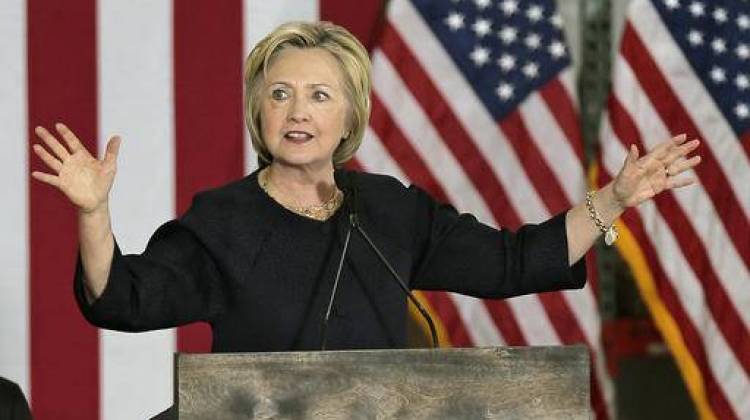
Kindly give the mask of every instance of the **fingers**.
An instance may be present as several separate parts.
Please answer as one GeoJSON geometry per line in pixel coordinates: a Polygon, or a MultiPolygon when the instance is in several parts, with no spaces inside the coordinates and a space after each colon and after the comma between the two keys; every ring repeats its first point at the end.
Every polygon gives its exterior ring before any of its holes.
{"type": "Polygon", "coordinates": [[[57,173],[61,171],[62,167],[62,163],[48,152],[44,147],[38,144],[34,144],[32,147],[36,155],[51,169],[57,173]]]}
{"type": "Polygon", "coordinates": [[[700,145],[700,141],[696,138],[686,143],[687,135],[681,134],[667,141],[663,142],[658,145],[649,153],[643,156],[640,161],[641,166],[649,172],[658,172],[668,168],[670,176],[678,173],[671,166],[674,162],[683,158],[696,149],[700,145]]]}
{"type": "Polygon", "coordinates": [[[673,137],[666,141],[659,143],[651,152],[644,156],[644,158],[649,156],[656,160],[663,160],[678,146],[685,142],[687,138],[687,135],[683,133],[673,137]]]}
{"type": "Polygon", "coordinates": [[[30,175],[35,179],[40,181],[59,188],[59,178],[56,176],[42,172],[35,171],[30,175]]]}
{"type": "Polygon", "coordinates": [[[678,160],[670,164],[667,168],[668,172],[670,176],[675,176],[680,174],[695,167],[701,162],[702,158],[699,156],[694,156],[689,159],[684,159],[678,160]]]}
{"type": "Polygon", "coordinates": [[[696,183],[696,179],[692,177],[688,177],[678,178],[671,177],[667,179],[667,183],[666,187],[669,189],[679,188],[691,185],[696,183]]]}
{"type": "Polygon", "coordinates": [[[55,128],[65,141],[72,154],[73,153],[76,153],[78,150],[85,149],[82,143],[77,137],[68,127],[61,123],[55,124],[55,128]]]}
{"type": "Polygon", "coordinates": [[[628,160],[632,163],[633,163],[637,162],[639,155],[639,151],[636,145],[635,144],[631,144],[628,156],[628,160]]]}
{"type": "Polygon", "coordinates": [[[104,160],[110,163],[114,163],[118,155],[121,142],[121,138],[118,136],[112,136],[108,142],[106,148],[104,160]]]}
{"type": "Polygon", "coordinates": [[[69,158],[70,154],[66,148],[48,131],[44,128],[40,126],[35,127],[35,132],[39,138],[43,139],[42,140],[58,159],[63,162],[69,158]]]}
{"type": "Polygon", "coordinates": [[[672,149],[668,154],[664,160],[665,164],[669,165],[678,160],[685,157],[690,153],[697,149],[701,142],[697,139],[692,140],[677,147],[672,149]]]}

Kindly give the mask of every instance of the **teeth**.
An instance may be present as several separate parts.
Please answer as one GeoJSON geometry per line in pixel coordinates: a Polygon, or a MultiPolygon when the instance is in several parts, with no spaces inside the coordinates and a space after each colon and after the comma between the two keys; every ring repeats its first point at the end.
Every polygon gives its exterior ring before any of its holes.
{"type": "Polygon", "coordinates": [[[310,137],[310,135],[306,133],[298,132],[290,132],[286,134],[287,137],[292,138],[300,139],[302,138],[306,138],[310,137]]]}

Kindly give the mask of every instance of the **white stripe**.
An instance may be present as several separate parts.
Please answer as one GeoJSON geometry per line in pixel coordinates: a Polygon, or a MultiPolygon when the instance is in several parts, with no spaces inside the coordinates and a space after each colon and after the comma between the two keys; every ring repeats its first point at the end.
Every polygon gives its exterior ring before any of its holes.
{"type": "Polygon", "coordinates": [[[447,147],[425,113],[397,73],[390,62],[380,50],[373,52],[373,84],[375,92],[383,103],[384,107],[390,111],[393,120],[423,159],[433,174],[440,174],[440,180],[449,199],[460,211],[468,211],[484,223],[495,225],[493,216],[465,173],[461,165],[447,147]]]}
{"type": "Polygon", "coordinates": [[[528,345],[532,346],[537,345],[559,345],[561,341],[549,319],[543,306],[537,295],[533,294],[511,298],[506,300],[507,303],[514,316],[528,345]]]}
{"type": "Polygon", "coordinates": [[[521,117],[530,134],[532,140],[544,158],[546,166],[554,173],[558,183],[562,188],[569,204],[581,201],[585,196],[585,179],[582,164],[562,129],[553,115],[539,92],[533,92],[520,106],[521,117]]]}
{"type": "MultiPolygon", "coordinates": [[[[643,223],[647,237],[658,254],[660,262],[680,302],[682,308],[698,331],[707,355],[708,363],[713,374],[730,403],[741,419],[750,416],[750,401],[747,397],[750,393],[750,380],[721,333],[705,303],[705,296],[701,285],[672,233],[671,229],[658,211],[653,201],[647,201],[639,206],[637,210],[643,223]]],[[[602,120],[602,130],[609,141],[604,156],[604,166],[608,173],[613,174],[619,169],[621,158],[625,156],[626,150],[618,141],[608,120],[602,120]]]]}
{"type": "MultiPolygon", "coordinates": [[[[271,1],[243,0],[243,9],[244,57],[248,55],[256,43],[281,24],[290,21],[298,20],[305,21],[315,21],[319,19],[319,8],[318,1],[314,0],[310,1],[280,0],[271,1]]],[[[245,164],[246,172],[251,172],[257,168],[257,155],[251,145],[248,132],[244,129],[245,147],[245,164]]]]}
{"type": "Polygon", "coordinates": [[[691,66],[673,40],[672,36],[662,22],[657,12],[649,1],[635,1],[630,12],[631,25],[648,47],[655,62],[665,76],[671,88],[700,131],[704,141],[712,150],[717,162],[739,202],[746,217],[750,218],[750,163],[735,134],[701,81],[693,72],[691,66]]]}
{"type": "MultiPolygon", "coordinates": [[[[123,140],[118,161],[118,172],[110,203],[115,235],[123,251],[127,253],[141,252],[151,234],[162,223],[174,217],[174,116],[172,83],[172,2],[100,0],[98,10],[98,38],[100,114],[99,150],[103,154],[107,138],[113,134],[121,135],[123,140]]],[[[118,419],[149,418],[172,405],[172,357],[175,347],[175,335],[173,329],[137,334],[102,331],[100,335],[101,415],[105,420],[118,419]]]]}
{"type": "Polygon", "coordinates": [[[558,76],[568,97],[572,100],[573,104],[577,111],[579,111],[578,106],[579,108],[578,98],[576,92],[576,84],[575,77],[573,69],[568,67],[561,72],[559,76],[558,76]]]}
{"type": "Polygon", "coordinates": [[[454,293],[449,293],[448,296],[452,299],[461,318],[467,332],[474,346],[492,346],[505,345],[506,343],[488,312],[486,306],[478,299],[472,297],[454,293]]]}
{"type": "Polygon", "coordinates": [[[3,151],[0,155],[0,190],[3,194],[3,215],[0,219],[0,295],[0,374],[18,383],[28,398],[30,387],[29,342],[29,317],[28,222],[28,195],[29,171],[27,162],[29,158],[27,115],[26,2],[22,0],[5,1],[0,16],[0,66],[3,70],[3,75],[0,79],[0,125],[3,129],[3,151]]]}
{"type": "Polygon", "coordinates": [[[590,348],[594,351],[595,355],[593,362],[596,368],[596,376],[602,392],[606,405],[607,410],[611,411],[613,405],[615,400],[615,396],[613,384],[608,375],[608,369],[605,362],[606,353],[604,351],[601,338],[601,324],[598,306],[594,296],[594,292],[589,281],[583,291],[567,290],[560,292],[574,316],[584,335],[590,348]]]}
{"type": "Polygon", "coordinates": [[[452,111],[460,121],[484,156],[491,157],[488,161],[496,177],[500,180],[517,215],[530,222],[540,222],[550,217],[546,208],[532,184],[525,176],[518,176],[526,173],[515,152],[496,123],[488,113],[468,82],[461,76],[461,72],[443,49],[419,14],[407,0],[392,0],[389,9],[389,19],[407,44],[417,46],[411,50],[444,98],[450,98],[448,102],[452,111]]]}
{"type": "Polygon", "coordinates": [[[384,147],[376,133],[368,126],[362,143],[356,155],[357,159],[367,172],[371,172],[391,175],[400,180],[402,184],[408,185],[412,182],[409,179],[403,172],[397,163],[390,155],[384,147]]]}
{"type": "MultiPolygon", "coordinates": [[[[703,185],[699,184],[671,192],[693,228],[702,241],[712,268],[720,279],[745,325],[746,329],[750,329],[750,312],[742,309],[750,307],[750,282],[740,279],[750,279],[750,272],[739,254],[723,224],[719,222],[719,216],[703,185]]],[[[660,118],[655,118],[656,112],[649,98],[643,92],[638,84],[632,69],[624,59],[620,59],[616,67],[615,94],[625,110],[632,118],[642,136],[646,147],[653,148],[658,142],[670,137],[669,131],[660,118]]],[[[688,175],[695,177],[694,172],[688,175]]]]}

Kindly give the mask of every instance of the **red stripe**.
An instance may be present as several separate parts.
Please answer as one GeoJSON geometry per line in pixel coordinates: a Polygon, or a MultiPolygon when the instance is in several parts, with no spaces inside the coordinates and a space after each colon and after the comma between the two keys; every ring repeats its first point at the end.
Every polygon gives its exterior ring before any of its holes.
{"type": "MultiPolygon", "coordinates": [[[[705,350],[700,334],[682,307],[675,291],[672,287],[667,278],[648,235],[646,234],[641,217],[635,210],[625,212],[622,217],[623,221],[634,235],[650,269],[653,275],[658,294],[677,324],[683,337],[687,350],[696,363],[703,376],[706,394],[710,404],[718,418],[729,419],[737,417],[708,366],[705,350]]],[[[600,186],[612,181],[611,176],[603,169],[599,173],[600,186]]]]}
{"type": "Polygon", "coordinates": [[[382,26],[384,17],[384,6],[387,0],[372,0],[361,2],[354,2],[350,0],[319,0],[320,16],[320,20],[329,21],[343,26],[359,39],[368,50],[371,50],[378,36],[379,30],[382,26]]]}
{"type": "Polygon", "coordinates": [[[554,78],[538,91],[551,111],[551,113],[564,133],[566,138],[581,164],[581,169],[583,172],[583,162],[585,162],[585,158],[583,146],[584,144],[580,128],[578,113],[571,97],[566,90],[559,78],[554,78]]]}
{"type": "Polygon", "coordinates": [[[486,307],[495,325],[499,330],[507,346],[527,346],[528,342],[524,336],[520,327],[515,321],[515,317],[508,304],[503,300],[486,299],[481,301],[486,307]]]}
{"type": "Polygon", "coordinates": [[[466,328],[453,301],[450,297],[448,293],[444,292],[430,291],[423,291],[424,296],[428,299],[432,307],[438,315],[441,321],[450,335],[451,343],[453,347],[472,347],[474,344],[470,337],[466,328]]]}
{"type": "MultiPolygon", "coordinates": [[[[242,176],[244,171],[242,100],[242,67],[243,53],[242,0],[228,0],[219,2],[193,1],[174,1],[174,61],[176,180],[176,200],[178,213],[182,213],[188,208],[193,196],[196,192],[223,184],[242,176]]],[[[178,329],[178,349],[182,351],[205,352],[210,350],[210,331],[206,324],[196,324],[178,329]]]]}
{"type": "MultiPolygon", "coordinates": [[[[676,96],[647,49],[628,22],[624,33],[621,53],[630,64],[644,91],[648,96],[662,120],[668,127],[671,133],[687,133],[688,138],[706,138],[699,130],[683,105],[676,96]]],[[[742,208],[708,143],[704,141],[703,146],[698,152],[702,158],[702,162],[695,171],[714,205],[727,232],[732,232],[730,237],[746,265],[750,267],[750,226],[742,208]]]]}
{"type": "Polygon", "coordinates": [[[502,185],[494,175],[494,172],[452,111],[450,106],[444,99],[409,48],[392,26],[388,23],[384,29],[380,47],[396,69],[407,86],[440,134],[441,138],[451,151],[492,212],[495,219],[499,225],[514,228],[520,227],[521,221],[509,200],[502,185]]]}
{"type": "Polygon", "coordinates": [[[515,109],[507,115],[499,124],[506,137],[516,152],[525,173],[516,175],[520,177],[525,175],[532,183],[537,194],[544,203],[550,214],[556,214],[569,208],[570,204],[562,188],[555,175],[546,164],[545,160],[531,136],[522,118],[519,110],[515,109]]]}
{"type": "MultiPolygon", "coordinates": [[[[680,246],[683,254],[695,274],[696,278],[701,284],[705,297],[705,301],[722,334],[747,374],[750,373],[750,352],[746,351],[750,343],[750,335],[739,314],[736,307],[728,295],[719,277],[713,267],[701,238],[671,192],[666,192],[656,197],[654,201],[658,209],[680,246]]],[[[634,136],[630,139],[643,148],[642,138],[636,136],[634,123],[629,116],[621,107],[617,99],[611,99],[610,103],[613,108],[610,115],[617,116],[617,123],[612,123],[616,138],[622,135],[634,136]],[[621,133],[616,130],[624,128],[625,132],[621,133]]],[[[725,279],[730,282],[735,279],[725,279]]]]}
{"type": "Polygon", "coordinates": [[[381,143],[411,182],[423,188],[437,199],[447,203],[449,200],[442,187],[420,156],[393,121],[389,113],[380,100],[377,94],[372,93],[372,113],[370,125],[380,139],[381,143]]]}
{"type": "MultiPolygon", "coordinates": [[[[96,419],[99,413],[98,333],[95,328],[86,324],[73,299],[70,281],[76,260],[77,238],[76,211],[64,196],[48,185],[31,180],[30,189],[30,256],[31,400],[36,418],[63,418],[96,419]]],[[[43,125],[50,129],[55,122],[65,122],[80,138],[95,156],[97,152],[97,106],[96,7],[95,0],[78,0],[64,2],[29,0],[27,4],[28,34],[29,126],[43,125]]],[[[30,170],[49,171],[33,154],[30,161],[30,170]]],[[[30,143],[37,143],[36,136],[30,131],[30,143]]]]}

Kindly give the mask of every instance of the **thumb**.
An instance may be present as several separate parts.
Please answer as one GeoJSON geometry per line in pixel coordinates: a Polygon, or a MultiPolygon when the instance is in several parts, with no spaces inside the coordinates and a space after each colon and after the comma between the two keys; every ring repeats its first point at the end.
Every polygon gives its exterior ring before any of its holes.
{"type": "Polygon", "coordinates": [[[639,152],[638,148],[635,144],[631,144],[627,160],[631,163],[635,163],[639,157],[639,152]]]}
{"type": "Polygon", "coordinates": [[[108,162],[112,162],[116,161],[119,151],[120,146],[122,139],[118,136],[112,136],[108,142],[106,148],[104,160],[108,162]]]}

